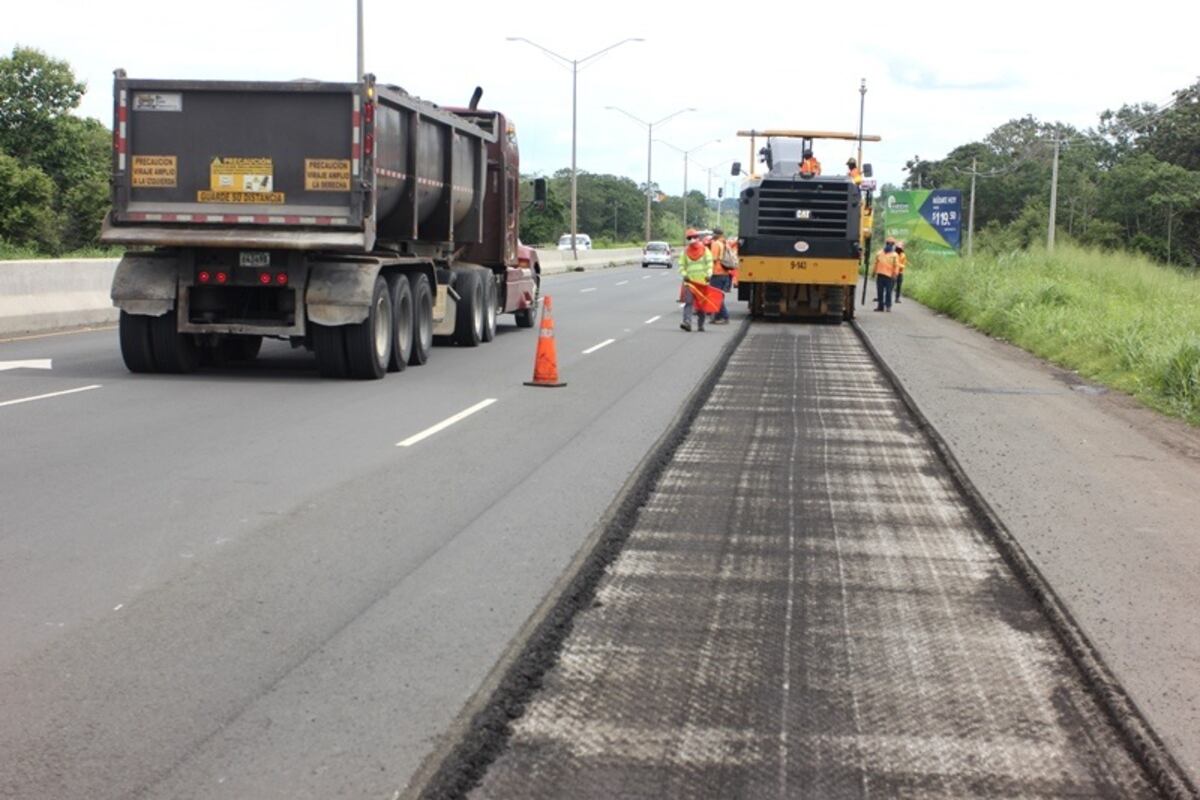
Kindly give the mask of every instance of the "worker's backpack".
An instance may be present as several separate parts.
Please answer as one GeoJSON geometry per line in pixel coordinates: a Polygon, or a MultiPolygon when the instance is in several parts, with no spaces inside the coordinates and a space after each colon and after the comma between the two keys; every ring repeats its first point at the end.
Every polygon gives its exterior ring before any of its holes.
{"type": "Polygon", "coordinates": [[[739,265],[738,257],[733,251],[727,242],[723,242],[722,252],[720,258],[720,265],[727,270],[736,270],[739,265]]]}

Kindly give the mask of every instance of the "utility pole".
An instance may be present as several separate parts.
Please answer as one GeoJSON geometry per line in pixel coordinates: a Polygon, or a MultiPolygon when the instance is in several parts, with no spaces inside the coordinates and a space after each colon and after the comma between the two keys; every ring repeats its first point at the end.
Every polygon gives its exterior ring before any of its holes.
{"type": "Polygon", "coordinates": [[[1047,246],[1048,251],[1053,251],[1055,243],[1057,194],[1058,173],[1061,139],[1055,135],[1052,168],[1052,177],[1049,214],[1047,246]]]}
{"type": "Polygon", "coordinates": [[[974,220],[976,179],[978,174],[977,167],[977,158],[973,157],[972,161],[970,199],[969,210],[968,237],[968,241],[967,254],[969,259],[972,255],[973,251],[973,238],[974,220]]]}
{"type": "Polygon", "coordinates": [[[995,177],[1007,173],[1011,168],[995,170],[988,172],[979,172],[977,164],[977,156],[973,156],[971,169],[967,171],[955,167],[955,171],[961,174],[971,175],[971,183],[968,222],[967,247],[967,258],[971,257],[973,253],[973,239],[976,185],[977,178],[988,178],[995,177]]]}
{"type": "Polygon", "coordinates": [[[857,163],[860,170],[863,168],[863,139],[865,104],[866,85],[865,78],[862,78],[860,85],[860,115],[858,136],[857,157],[857,163]]]}

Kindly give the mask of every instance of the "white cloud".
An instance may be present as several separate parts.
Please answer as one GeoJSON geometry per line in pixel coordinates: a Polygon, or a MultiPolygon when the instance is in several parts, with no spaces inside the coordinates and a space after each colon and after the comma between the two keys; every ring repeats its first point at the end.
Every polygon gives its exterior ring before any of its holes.
{"type": "MultiPolygon", "coordinates": [[[[650,3],[614,0],[598,6],[469,0],[418,4],[365,1],[367,67],[381,78],[437,103],[463,104],[476,84],[485,87],[484,105],[504,110],[518,124],[524,170],[548,173],[570,164],[571,74],[526,44],[505,42],[506,35],[526,37],[575,59],[634,35],[648,41],[623,45],[579,72],[579,168],[645,179],[645,129],[604,106],[617,105],[644,119],[656,119],[680,107],[698,107],[664,125],[656,135],[686,148],[720,137],[693,157],[705,165],[748,156],[748,143],[733,136],[737,128],[788,127],[855,130],[858,120],[860,78],[867,78],[866,129],[885,138],[866,152],[881,180],[900,181],[903,163],[915,153],[931,160],[1011,119],[1027,114],[1087,127],[1103,109],[1141,101],[1162,102],[1198,77],[1192,41],[1200,13],[1160,0],[1147,0],[1115,17],[1098,8],[1056,8],[1045,2],[807,4],[650,3]]],[[[34,46],[69,62],[90,87],[81,112],[110,122],[111,69],[124,66],[133,77],[352,80],[355,61],[355,2],[344,0],[335,7],[327,0],[216,0],[195,4],[127,0],[116,6],[73,0],[50,0],[29,4],[6,0],[0,51],[8,53],[15,44],[34,46]]],[[[655,144],[654,179],[672,193],[682,189],[683,157],[655,144]]],[[[828,142],[818,154],[827,165],[840,164],[852,148],[828,142]]],[[[703,189],[707,178],[695,169],[688,184],[703,189]]]]}

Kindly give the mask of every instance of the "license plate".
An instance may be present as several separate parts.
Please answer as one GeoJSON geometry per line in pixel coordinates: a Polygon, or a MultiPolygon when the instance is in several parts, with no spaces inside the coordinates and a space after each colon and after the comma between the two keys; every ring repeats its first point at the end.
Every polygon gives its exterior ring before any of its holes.
{"type": "Polygon", "coordinates": [[[242,267],[264,267],[270,265],[270,253],[265,251],[241,251],[239,254],[239,265],[242,267]]]}

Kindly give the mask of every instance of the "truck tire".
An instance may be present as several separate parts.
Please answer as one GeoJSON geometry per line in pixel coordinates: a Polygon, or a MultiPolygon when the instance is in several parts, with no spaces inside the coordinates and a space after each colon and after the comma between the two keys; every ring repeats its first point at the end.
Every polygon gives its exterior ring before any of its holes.
{"type": "Polygon", "coordinates": [[[388,283],[391,296],[393,321],[392,334],[392,351],[388,367],[389,372],[401,372],[407,367],[412,354],[414,335],[413,304],[412,288],[406,275],[398,274],[389,277],[388,283]]]}
{"type": "Polygon", "coordinates": [[[378,380],[386,374],[391,359],[393,342],[393,314],[391,294],[385,276],[377,275],[367,318],[358,324],[343,326],[349,377],[364,380],[378,380]]]}
{"type": "Polygon", "coordinates": [[[343,332],[343,328],[339,326],[327,326],[314,323],[310,323],[313,348],[317,358],[319,372],[322,377],[329,378],[345,378],[348,373],[343,332]]]}
{"type": "Polygon", "coordinates": [[[119,330],[120,348],[125,365],[131,373],[151,373],[156,372],[150,333],[150,317],[142,315],[133,315],[121,310],[119,318],[119,330]]]}
{"type": "Polygon", "coordinates": [[[484,308],[483,329],[481,339],[485,342],[491,342],[495,338],[497,326],[497,286],[494,274],[489,270],[482,270],[481,275],[484,288],[484,308]]]}
{"type": "Polygon", "coordinates": [[[422,365],[427,362],[433,345],[433,291],[428,276],[423,273],[414,273],[409,275],[409,279],[413,302],[413,331],[411,353],[409,359],[409,365],[422,365]]]}
{"type": "Polygon", "coordinates": [[[459,346],[477,347],[482,339],[484,323],[484,292],[482,282],[477,271],[473,269],[457,269],[455,273],[455,288],[461,299],[457,302],[454,340],[459,346]]]}
{"type": "Polygon", "coordinates": [[[171,311],[159,317],[149,318],[154,361],[158,371],[167,373],[184,374],[194,371],[198,361],[197,350],[193,337],[189,334],[178,333],[176,311],[171,311]]]}
{"type": "Polygon", "coordinates": [[[534,296],[528,308],[515,312],[515,320],[518,328],[533,328],[536,321],[537,310],[540,298],[540,276],[535,274],[534,279],[535,284],[534,291],[534,296]]]}

